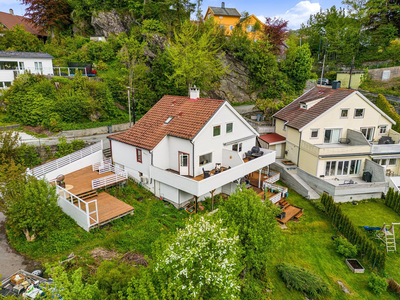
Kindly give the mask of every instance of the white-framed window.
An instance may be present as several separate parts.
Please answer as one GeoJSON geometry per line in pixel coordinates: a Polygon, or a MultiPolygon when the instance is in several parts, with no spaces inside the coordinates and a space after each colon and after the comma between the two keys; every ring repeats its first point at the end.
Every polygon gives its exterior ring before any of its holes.
{"type": "Polygon", "coordinates": [[[380,125],[379,128],[379,134],[386,134],[387,132],[387,125],[380,125]]]}
{"type": "Polygon", "coordinates": [[[286,131],[286,123],[288,122],[284,122],[283,127],[283,131],[286,131]]]}
{"type": "Polygon", "coordinates": [[[397,158],[392,158],[390,159],[389,160],[388,165],[391,166],[396,166],[397,162],[397,158]]]}
{"type": "Polygon", "coordinates": [[[397,164],[397,158],[390,158],[388,159],[373,159],[374,162],[382,166],[396,166],[397,164]]]}
{"type": "Polygon", "coordinates": [[[225,29],[225,25],[219,25],[220,30],[221,29],[225,29]]]}
{"type": "Polygon", "coordinates": [[[230,30],[233,30],[234,28],[233,24],[232,26],[231,24],[229,27],[230,30]]]}
{"type": "Polygon", "coordinates": [[[171,116],[169,117],[168,117],[166,121],[163,123],[166,125],[174,118],[171,116]]]}
{"type": "Polygon", "coordinates": [[[319,129],[311,129],[311,136],[309,136],[313,139],[318,138],[319,129]]]}
{"type": "Polygon", "coordinates": [[[34,62],[35,71],[38,72],[42,72],[43,68],[42,66],[42,62],[34,62]]]}
{"type": "Polygon", "coordinates": [[[254,28],[254,25],[247,25],[247,31],[249,32],[253,32],[254,28]]]}
{"type": "Polygon", "coordinates": [[[306,109],[307,111],[307,105],[303,103],[301,103],[300,106],[302,109],[306,109]]]}
{"type": "Polygon", "coordinates": [[[221,125],[217,125],[213,127],[213,136],[215,137],[220,135],[221,133],[221,125]]]}
{"type": "Polygon", "coordinates": [[[342,129],[325,129],[324,139],[324,143],[339,143],[339,141],[341,137],[341,133],[342,129]]]}
{"type": "Polygon", "coordinates": [[[344,160],[342,161],[327,161],[325,167],[325,176],[341,176],[352,175],[356,175],[360,174],[361,170],[361,164],[362,160],[344,160]]]}
{"type": "Polygon", "coordinates": [[[374,129],[376,128],[372,127],[363,127],[365,128],[360,128],[361,131],[368,141],[372,141],[373,139],[374,133],[374,129]]]}
{"type": "Polygon", "coordinates": [[[341,113],[340,118],[348,118],[349,109],[341,109],[341,113]]]}
{"type": "Polygon", "coordinates": [[[223,19],[223,16],[220,16],[219,19],[223,19]]]}
{"type": "Polygon", "coordinates": [[[242,150],[242,143],[237,143],[239,144],[233,144],[232,147],[232,151],[241,152],[242,150]]]}
{"type": "Polygon", "coordinates": [[[231,122],[229,123],[227,123],[226,126],[226,133],[232,133],[233,131],[233,123],[231,122]]]}
{"type": "Polygon", "coordinates": [[[199,156],[199,165],[200,167],[210,163],[212,163],[212,153],[209,153],[199,156]]]}
{"type": "Polygon", "coordinates": [[[365,109],[363,108],[357,108],[359,109],[355,109],[354,118],[363,118],[364,116],[365,109]]]}

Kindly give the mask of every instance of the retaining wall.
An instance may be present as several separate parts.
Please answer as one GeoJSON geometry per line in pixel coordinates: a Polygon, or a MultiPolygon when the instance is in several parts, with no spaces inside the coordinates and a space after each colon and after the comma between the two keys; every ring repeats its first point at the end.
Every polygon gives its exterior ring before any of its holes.
{"type": "Polygon", "coordinates": [[[290,188],[294,190],[298,193],[304,197],[308,198],[309,196],[309,191],[294,178],[291,173],[287,171],[284,167],[276,163],[272,163],[274,164],[271,164],[271,169],[280,172],[280,179],[290,188]]]}

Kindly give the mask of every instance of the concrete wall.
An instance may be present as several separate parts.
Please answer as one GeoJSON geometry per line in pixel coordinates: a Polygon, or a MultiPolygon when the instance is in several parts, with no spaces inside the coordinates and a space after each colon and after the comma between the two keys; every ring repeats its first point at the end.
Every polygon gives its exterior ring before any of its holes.
{"type": "Polygon", "coordinates": [[[385,176],[385,168],[382,166],[368,159],[365,160],[364,171],[369,171],[372,175],[372,182],[385,182],[386,177],[385,176]]]}
{"type": "Polygon", "coordinates": [[[357,130],[349,129],[347,129],[347,137],[350,141],[349,145],[370,145],[368,141],[361,131],[357,130]]]}
{"type": "Polygon", "coordinates": [[[373,80],[382,80],[382,75],[384,70],[385,71],[389,70],[390,72],[390,79],[397,77],[400,77],[400,66],[397,66],[393,67],[384,68],[374,69],[370,69],[368,70],[368,74],[371,76],[373,80]]]}
{"type": "MultiPolygon", "coordinates": [[[[78,130],[63,131],[63,132],[56,135],[54,136],[78,137],[83,136],[90,136],[98,134],[105,134],[109,133],[108,128],[108,126],[100,126],[102,127],[93,128],[78,130]]],[[[112,132],[117,132],[127,130],[130,128],[128,123],[124,123],[120,124],[112,125],[112,132]]]]}
{"type": "Polygon", "coordinates": [[[282,166],[276,163],[274,163],[270,166],[271,170],[272,170],[280,172],[280,179],[290,188],[294,190],[298,193],[304,197],[308,198],[309,196],[309,191],[294,178],[291,173],[290,173],[282,166]]]}

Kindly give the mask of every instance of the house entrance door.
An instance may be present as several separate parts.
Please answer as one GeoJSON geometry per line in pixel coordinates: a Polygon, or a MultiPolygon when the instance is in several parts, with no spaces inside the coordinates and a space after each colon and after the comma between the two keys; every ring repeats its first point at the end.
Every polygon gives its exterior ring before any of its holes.
{"type": "Polygon", "coordinates": [[[180,162],[179,171],[180,175],[189,175],[189,154],[184,153],[180,152],[179,155],[179,164],[180,162]]]}

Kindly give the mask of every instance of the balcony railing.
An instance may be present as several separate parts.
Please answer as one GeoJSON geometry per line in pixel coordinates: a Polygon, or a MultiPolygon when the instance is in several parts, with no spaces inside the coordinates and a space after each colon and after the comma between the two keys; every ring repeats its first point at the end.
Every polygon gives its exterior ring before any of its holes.
{"type": "Polygon", "coordinates": [[[94,74],[90,74],[88,73],[88,69],[84,67],[49,67],[35,68],[31,68],[27,67],[29,68],[11,70],[11,71],[15,71],[19,74],[18,75],[27,73],[36,74],[48,75],[61,76],[73,76],[79,72],[83,75],[86,76],[94,76],[94,74]]]}

